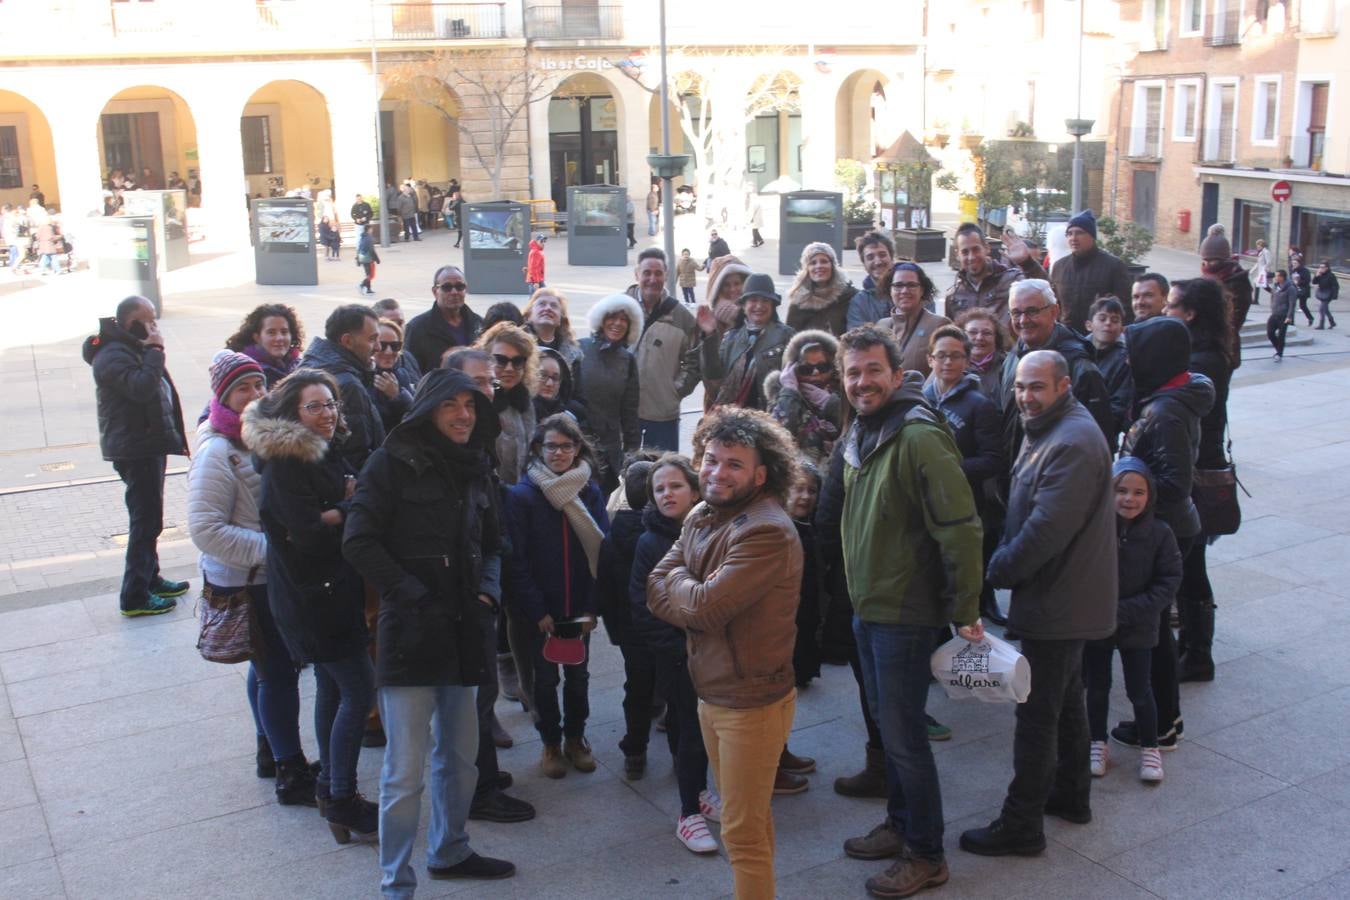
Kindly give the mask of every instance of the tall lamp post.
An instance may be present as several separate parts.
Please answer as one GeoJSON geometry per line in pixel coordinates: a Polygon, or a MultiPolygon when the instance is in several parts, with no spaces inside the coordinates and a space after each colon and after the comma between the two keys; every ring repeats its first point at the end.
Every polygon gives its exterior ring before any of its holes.
{"type": "Polygon", "coordinates": [[[662,153],[648,155],[647,160],[651,169],[662,180],[662,209],[664,248],[667,260],[667,292],[672,296],[677,296],[674,247],[672,179],[683,172],[689,160],[689,155],[671,153],[671,143],[668,90],[665,0],[660,0],[659,10],[660,64],[660,91],[662,142],[662,153]]]}
{"type": "Polygon", "coordinates": [[[388,200],[384,188],[384,165],[382,143],[382,127],[380,109],[380,95],[376,35],[375,6],[373,0],[370,4],[372,86],[374,97],[374,106],[377,172],[377,203],[379,212],[380,246],[386,248],[390,247],[387,204],[388,200]]]}
{"type": "Polygon", "coordinates": [[[1078,0],[1079,9],[1078,52],[1076,94],[1076,118],[1066,119],[1066,130],[1074,139],[1074,155],[1072,167],[1071,196],[1071,209],[1074,214],[1083,211],[1083,183],[1084,169],[1081,142],[1083,136],[1090,133],[1095,121],[1082,118],[1082,73],[1084,22],[1086,0],[1078,0]]]}

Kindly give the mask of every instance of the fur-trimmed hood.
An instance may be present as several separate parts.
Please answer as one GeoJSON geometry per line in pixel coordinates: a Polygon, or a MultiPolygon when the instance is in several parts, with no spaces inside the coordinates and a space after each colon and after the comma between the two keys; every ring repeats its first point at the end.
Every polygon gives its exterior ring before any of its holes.
{"type": "Polygon", "coordinates": [[[705,292],[704,305],[711,307],[716,307],[716,300],[722,281],[728,274],[738,273],[747,278],[754,272],[742,260],[734,255],[728,255],[716,258],[710,265],[709,276],[705,292]]]}
{"type": "MultiPolygon", "coordinates": [[[[816,344],[823,345],[831,357],[838,361],[839,342],[834,336],[822,330],[808,329],[795,333],[785,347],[782,358],[782,368],[786,369],[796,364],[805,345],[816,344]]],[[[780,393],[781,369],[767,374],[763,383],[763,392],[766,399],[766,405],[771,406],[780,393]]]]}
{"type": "Polygon", "coordinates": [[[814,312],[848,300],[854,291],[845,291],[851,286],[840,267],[837,257],[832,246],[822,242],[811,242],[803,248],[797,272],[786,296],[791,306],[814,312]],[[810,279],[808,265],[810,258],[818,254],[824,254],[831,262],[832,274],[830,281],[817,288],[810,279]]]}
{"type": "Polygon", "coordinates": [[[279,417],[269,417],[262,414],[259,403],[255,402],[246,407],[242,417],[241,437],[244,445],[262,460],[295,459],[305,463],[316,463],[323,459],[329,448],[329,443],[298,421],[279,417]]]}
{"type": "Polygon", "coordinates": [[[592,306],[588,313],[588,324],[593,335],[599,334],[605,317],[616,312],[624,313],[629,318],[630,326],[626,339],[627,346],[631,349],[635,347],[642,334],[643,324],[643,313],[641,304],[626,294],[617,293],[606,296],[592,306]]]}

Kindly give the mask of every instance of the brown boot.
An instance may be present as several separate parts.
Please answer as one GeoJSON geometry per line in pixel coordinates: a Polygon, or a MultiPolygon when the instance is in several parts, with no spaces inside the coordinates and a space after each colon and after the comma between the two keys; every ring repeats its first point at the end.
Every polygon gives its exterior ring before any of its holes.
{"type": "Polygon", "coordinates": [[[561,747],[556,744],[545,744],[541,753],[540,764],[541,771],[548,777],[554,779],[562,779],[566,774],[566,766],[564,762],[561,747]]]}
{"type": "Polygon", "coordinates": [[[886,779],[883,750],[869,745],[866,749],[866,764],[863,770],[851,776],[837,778],[834,783],[834,790],[841,795],[853,797],[887,799],[889,795],[886,779]]]}
{"type": "Polygon", "coordinates": [[[777,771],[773,789],[773,795],[781,795],[798,794],[806,791],[809,787],[809,782],[805,777],[788,772],[780,767],[777,771]]]}
{"type": "Polygon", "coordinates": [[[809,757],[801,757],[793,754],[785,744],[778,765],[779,769],[797,775],[804,775],[816,771],[816,760],[809,757]]]}
{"type": "Polygon", "coordinates": [[[908,897],[926,888],[939,886],[946,883],[949,877],[948,867],[944,860],[937,862],[905,855],[882,874],[869,878],[866,883],[867,890],[873,896],[887,898],[899,898],[908,897]]]}
{"type": "Polygon", "coordinates": [[[579,772],[588,773],[594,772],[597,766],[589,744],[583,736],[576,738],[566,738],[562,750],[563,755],[579,772]]]}

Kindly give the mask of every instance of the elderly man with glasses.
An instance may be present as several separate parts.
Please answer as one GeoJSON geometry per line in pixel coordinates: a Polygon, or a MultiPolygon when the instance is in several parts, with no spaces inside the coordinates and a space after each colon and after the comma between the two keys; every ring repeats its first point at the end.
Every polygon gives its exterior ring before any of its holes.
{"type": "Polygon", "coordinates": [[[464,273],[459,267],[448,265],[437,269],[432,283],[433,307],[409,321],[405,336],[407,349],[411,353],[423,373],[439,367],[446,349],[474,344],[482,330],[482,318],[467,305],[468,287],[464,273]]]}
{"type": "Polygon", "coordinates": [[[1015,374],[1018,362],[1029,353],[1039,350],[1053,350],[1062,355],[1068,365],[1073,394],[1099,425],[1113,455],[1117,448],[1117,432],[1108,392],[1101,374],[1093,361],[1093,351],[1090,341],[1060,322],[1060,309],[1055,293],[1048,282],[1042,279],[1026,279],[1014,283],[1010,291],[1009,312],[1012,327],[1018,338],[1014,348],[1005,359],[1001,385],[1006,435],[1008,439],[1008,459],[1015,459],[1022,440],[1021,418],[1014,396],[1015,374]]]}

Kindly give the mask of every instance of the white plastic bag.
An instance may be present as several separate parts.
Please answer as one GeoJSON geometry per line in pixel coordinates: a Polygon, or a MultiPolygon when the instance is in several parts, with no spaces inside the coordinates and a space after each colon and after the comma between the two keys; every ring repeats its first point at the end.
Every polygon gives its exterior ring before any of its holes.
{"type": "Polygon", "coordinates": [[[988,703],[1025,702],[1030,692],[1031,678],[1029,663],[1011,644],[987,632],[980,642],[970,642],[958,636],[940,647],[930,658],[931,672],[952,699],[975,698],[988,703]]]}

